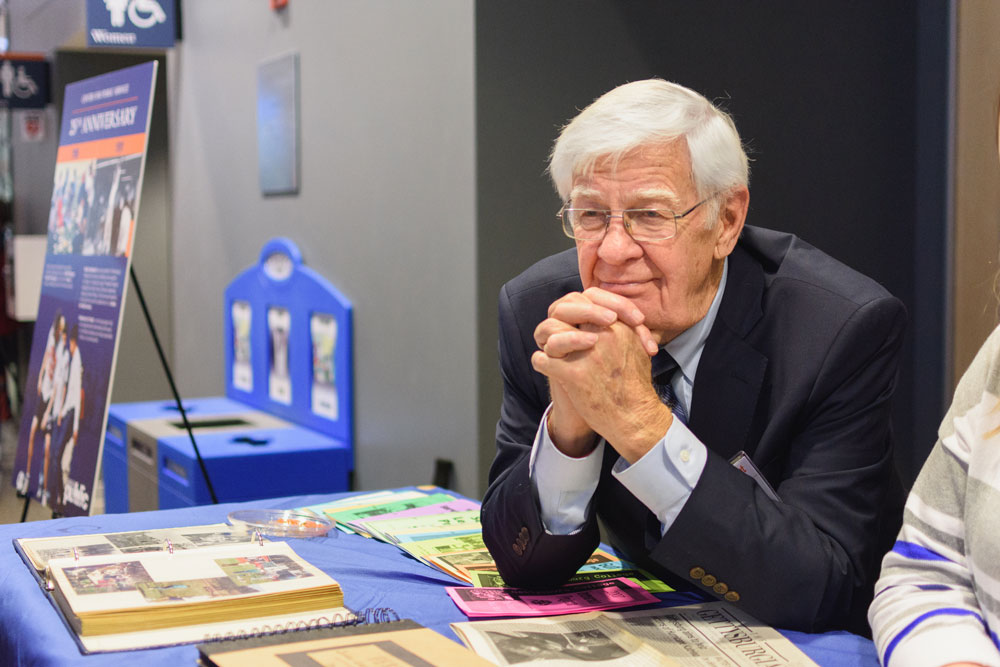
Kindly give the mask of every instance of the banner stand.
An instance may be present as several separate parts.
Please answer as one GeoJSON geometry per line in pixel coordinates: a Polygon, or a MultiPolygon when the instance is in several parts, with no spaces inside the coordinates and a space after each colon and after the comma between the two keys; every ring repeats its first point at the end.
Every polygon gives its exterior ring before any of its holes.
{"type": "MultiPolygon", "coordinates": [[[[218,499],[199,449],[169,366],[158,337],[155,326],[149,312],[132,262],[129,268],[131,281],[134,287],[145,319],[161,362],[167,380],[185,428],[189,437],[213,504],[218,504],[218,499]]],[[[24,498],[24,505],[20,521],[23,524],[26,520],[31,499],[29,494],[22,494],[18,491],[18,496],[24,498]]],[[[57,511],[53,509],[52,518],[54,519],[63,516],[57,511]]]]}
{"type": "Polygon", "coordinates": [[[218,499],[212,484],[203,458],[197,444],[190,424],[177,389],[168,363],[163,351],[153,322],[142,293],[134,268],[134,260],[130,266],[131,283],[134,287],[155,346],[157,351],[174,399],[193,448],[196,458],[204,479],[213,504],[218,504],[218,499]]]}
{"type": "MultiPolygon", "coordinates": [[[[24,497],[24,505],[19,523],[25,523],[29,509],[31,499],[29,494],[18,491],[16,493],[17,497],[24,497]]],[[[51,519],[61,518],[63,515],[53,508],[51,519]]]]}
{"type": "Polygon", "coordinates": [[[156,60],[67,84],[48,220],[47,247],[35,330],[32,343],[13,479],[14,488],[65,516],[85,515],[92,512],[102,454],[111,385],[114,374],[122,314],[126,294],[143,177],[157,65],[156,60]]]}
{"type": "Polygon", "coordinates": [[[19,490],[16,495],[19,497],[23,497],[25,502],[20,520],[20,523],[25,523],[30,503],[30,496],[26,493],[22,494],[19,490]]]}

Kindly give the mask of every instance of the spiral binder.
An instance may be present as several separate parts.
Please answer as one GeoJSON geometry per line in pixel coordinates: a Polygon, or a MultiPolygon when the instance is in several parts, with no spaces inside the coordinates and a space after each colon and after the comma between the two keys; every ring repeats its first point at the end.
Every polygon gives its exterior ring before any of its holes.
{"type": "Polygon", "coordinates": [[[290,643],[376,633],[394,630],[408,630],[424,627],[415,621],[400,618],[394,610],[388,607],[369,607],[358,612],[335,618],[320,617],[313,619],[307,624],[297,623],[274,627],[266,625],[249,629],[244,632],[206,637],[203,643],[197,645],[202,664],[211,666],[216,664],[212,659],[213,655],[290,643]]]}
{"type": "Polygon", "coordinates": [[[202,640],[207,642],[253,640],[273,636],[287,635],[291,633],[306,632],[310,633],[309,638],[313,638],[316,631],[345,628],[352,628],[356,626],[369,625],[374,626],[402,621],[401,617],[391,608],[387,607],[365,608],[358,612],[350,612],[317,617],[304,621],[297,621],[284,624],[256,626],[246,630],[242,629],[222,634],[206,635],[202,640]]]}

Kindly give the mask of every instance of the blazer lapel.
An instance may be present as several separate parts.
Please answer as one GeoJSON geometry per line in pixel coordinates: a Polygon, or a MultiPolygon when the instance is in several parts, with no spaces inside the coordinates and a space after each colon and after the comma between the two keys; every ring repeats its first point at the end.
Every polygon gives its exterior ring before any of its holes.
{"type": "Polygon", "coordinates": [[[763,386],[768,359],[745,340],[762,315],[761,306],[764,287],[764,276],[760,265],[752,260],[742,246],[738,245],[730,257],[727,283],[717,318],[707,340],[696,375],[689,424],[692,431],[707,447],[727,459],[745,448],[763,386]]]}

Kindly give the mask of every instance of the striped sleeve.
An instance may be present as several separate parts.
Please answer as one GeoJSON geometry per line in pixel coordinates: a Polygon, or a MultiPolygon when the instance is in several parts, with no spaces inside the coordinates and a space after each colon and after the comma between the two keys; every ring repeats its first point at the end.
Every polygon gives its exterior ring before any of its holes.
{"type": "MultiPolygon", "coordinates": [[[[1000,568],[1000,564],[976,564],[976,554],[982,559],[990,555],[979,550],[983,544],[1000,549],[1000,530],[992,530],[986,541],[971,531],[980,524],[966,516],[969,501],[998,497],[999,477],[984,485],[980,472],[970,476],[970,466],[976,461],[975,448],[984,438],[984,421],[1000,421],[996,392],[996,344],[1000,338],[995,332],[968,371],[956,393],[955,401],[940,430],[940,437],[924,465],[905,506],[902,528],[894,548],[884,557],[869,616],[879,657],[885,667],[937,667],[953,662],[965,661],[1000,667],[1000,654],[996,632],[998,606],[983,587],[992,588],[992,570],[1000,568]],[[970,540],[977,548],[970,549],[970,540]]],[[[1000,512],[1000,503],[992,513],[1000,512]]]]}

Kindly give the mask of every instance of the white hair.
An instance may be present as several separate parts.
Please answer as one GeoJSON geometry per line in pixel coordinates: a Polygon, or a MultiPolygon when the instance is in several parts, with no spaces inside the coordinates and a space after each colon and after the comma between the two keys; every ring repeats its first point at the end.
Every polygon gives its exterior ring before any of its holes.
{"type": "MultiPolygon", "coordinates": [[[[574,178],[592,171],[596,162],[606,158],[616,162],[627,153],[641,146],[685,139],[690,158],[692,179],[698,195],[702,199],[738,186],[747,186],[749,178],[748,160],[732,118],[698,93],[678,84],[658,79],[649,79],[624,84],[600,96],[563,128],[550,154],[549,172],[557,191],[564,202],[568,201],[574,178]]],[[[718,212],[717,206],[712,206],[716,214],[708,216],[713,224],[718,212]]]]}

